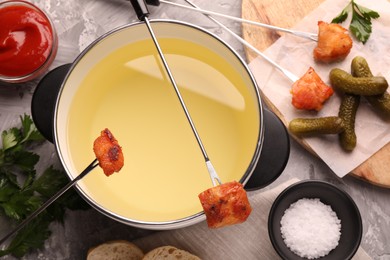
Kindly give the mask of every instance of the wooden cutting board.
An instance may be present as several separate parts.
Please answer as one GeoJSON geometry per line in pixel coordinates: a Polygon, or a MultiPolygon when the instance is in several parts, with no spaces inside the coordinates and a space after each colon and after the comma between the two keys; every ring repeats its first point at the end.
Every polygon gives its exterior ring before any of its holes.
{"type": "MultiPolygon", "coordinates": [[[[242,0],[242,18],[287,28],[291,28],[317,7],[325,0],[309,0],[311,1],[302,0],[242,0]]],[[[378,186],[390,188],[390,163],[386,163],[390,160],[390,142],[349,174],[378,186]]],[[[266,49],[270,46],[283,35],[283,33],[243,24],[243,38],[259,50],[262,51],[266,49]]],[[[262,96],[267,105],[287,124],[283,117],[272,103],[263,94],[262,96]]],[[[249,62],[258,56],[249,50],[246,50],[246,55],[249,62]]],[[[307,144],[301,138],[293,137],[310,151],[315,154],[307,144]]]]}

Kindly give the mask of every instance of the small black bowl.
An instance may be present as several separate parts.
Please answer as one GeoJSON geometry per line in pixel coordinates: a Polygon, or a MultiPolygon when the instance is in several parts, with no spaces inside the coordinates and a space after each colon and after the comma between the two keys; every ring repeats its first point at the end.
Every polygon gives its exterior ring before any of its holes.
{"type": "Polygon", "coordinates": [[[272,206],[269,214],[268,225],[269,236],[272,244],[277,253],[284,259],[292,260],[297,259],[306,259],[299,256],[292,252],[285,244],[281,234],[280,225],[281,218],[283,217],[285,210],[289,208],[291,204],[303,198],[318,198],[323,203],[330,206],[337,216],[341,221],[341,234],[338,246],[327,255],[317,259],[326,260],[330,260],[351,259],[358,249],[361,241],[363,227],[360,213],[358,208],[353,200],[346,192],[331,184],[323,181],[318,181],[311,180],[307,181],[302,181],[292,185],[287,188],[277,197],[272,206]]]}

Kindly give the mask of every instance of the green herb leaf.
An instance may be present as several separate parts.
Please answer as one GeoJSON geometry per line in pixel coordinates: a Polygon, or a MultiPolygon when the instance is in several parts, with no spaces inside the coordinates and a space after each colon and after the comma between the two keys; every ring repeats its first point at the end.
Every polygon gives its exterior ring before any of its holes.
{"type": "Polygon", "coordinates": [[[47,198],[51,197],[53,195],[59,190],[65,186],[69,180],[65,175],[64,173],[58,170],[55,170],[51,165],[49,168],[45,170],[43,174],[37,179],[36,180],[32,186],[32,189],[39,193],[47,198]]]}
{"type": "Polygon", "coordinates": [[[9,178],[3,175],[1,179],[0,180],[0,206],[4,203],[8,202],[13,195],[19,191],[19,187],[12,182],[7,179],[9,178]]]}
{"type": "MultiPolygon", "coordinates": [[[[63,171],[57,170],[50,166],[34,183],[31,188],[45,197],[49,198],[62,188],[70,181],[63,171]]],[[[64,194],[59,198],[57,199],[56,203],[47,209],[55,220],[62,222],[65,207],[74,210],[85,209],[90,208],[88,204],[80,197],[74,189],[70,189],[64,194]]]]}
{"type": "MultiPolygon", "coordinates": [[[[36,178],[35,166],[39,160],[39,155],[28,150],[30,144],[40,142],[44,139],[35,126],[32,120],[28,115],[20,116],[21,124],[20,128],[13,127],[8,130],[3,132],[1,136],[3,147],[0,151],[0,212],[11,220],[18,222],[23,220],[38,208],[46,200],[67,184],[68,180],[64,172],[55,169],[51,166],[41,174],[40,178],[36,178]]],[[[63,222],[65,212],[66,208],[76,208],[80,201],[87,205],[73,189],[68,191],[24,228],[18,232],[6,250],[0,250],[0,256],[11,254],[17,257],[21,257],[33,249],[42,247],[45,241],[50,235],[49,224],[53,221],[63,222]]]]}
{"type": "Polygon", "coordinates": [[[40,206],[42,202],[40,198],[36,196],[33,196],[33,192],[27,189],[13,193],[8,202],[1,203],[1,207],[3,208],[6,215],[11,218],[15,220],[19,221],[25,218],[34,211],[40,206]]]}
{"type": "Polygon", "coordinates": [[[37,129],[32,120],[28,115],[24,115],[23,117],[20,117],[22,123],[23,135],[24,139],[20,142],[35,141],[42,141],[45,139],[37,129]]]}
{"type": "Polygon", "coordinates": [[[379,13],[363,6],[356,4],[354,0],[351,0],[349,4],[343,9],[341,13],[332,20],[332,23],[341,23],[345,21],[348,16],[348,12],[352,12],[352,17],[349,28],[351,32],[356,38],[356,39],[365,44],[369,38],[372,32],[372,26],[371,19],[376,19],[380,17],[379,13]]]}
{"type": "Polygon", "coordinates": [[[360,41],[364,43],[367,41],[372,31],[372,28],[371,23],[368,23],[366,22],[367,20],[361,16],[357,15],[354,14],[351,21],[350,28],[352,34],[360,41]]]}
{"type": "MultiPolygon", "coordinates": [[[[19,188],[19,184],[17,178],[17,176],[6,168],[7,167],[0,167],[0,183],[8,183],[8,182],[15,186],[15,187],[19,188]]],[[[3,185],[1,184],[0,186],[0,190],[3,185]]]]}
{"type": "Polygon", "coordinates": [[[26,151],[20,151],[14,154],[14,164],[20,168],[21,169],[27,171],[32,171],[39,160],[39,155],[36,154],[32,152],[26,151]]]}
{"type": "Polygon", "coordinates": [[[50,237],[51,233],[49,227],[51,220],[46,214],[42,214],[38,216],[18,233],[7,248],[7,249],[0,251],[0,256],[5,256],[3,255],[11,254],[19,258],[23,256],[27,253],[33,248],[41,248],[44,244],[45,240],[50,237]]]}
{"type": "Polygon", "coordinates": [[[332,23],[341,23],[345,21],[347,19],[349,10],[351,5],[351,3],[349,4],[343,9],[341,13],[334,18],[333,19],[331,22],[332,23]]]}
{"type": "Polygon", "coordinates": [[[10,129],[9,131],[5,131],[2,133],[2,137],[3,149],[4,151],[9,149],[17,145],[18,143],[17,132],[14,131],[18,129],[13,128],[15,129],[10,129]]]}
{"type": "Polygon", "coordinates": [[[379,13],[363,6],[355,4],[355,7],[361,15],[363,15],[367,20],[376,19],[380,17],[379,13]]]}

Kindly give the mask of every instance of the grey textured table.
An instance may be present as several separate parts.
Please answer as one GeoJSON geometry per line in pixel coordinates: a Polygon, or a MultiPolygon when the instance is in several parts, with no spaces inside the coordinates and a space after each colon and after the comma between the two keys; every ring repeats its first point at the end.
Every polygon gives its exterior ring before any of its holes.
{"type": "MultiPolygon", "coordinates": [[[[390,207],[387,201],[390,195],[390,190],[376,187],[349,176],[340,179],[320,160],[314,157],[293,141],[291,141],[290,159],[281,177],[266,189],[273,187],[293,177],[301,179],[319,179],[328,181],[346,190],[354,199],[361,211],[364,229],[361,247],[374,259],[390,259],[390,207]]],[[[72,62],[87,45],[104,33],[119,26],[137,21],[136,17],[129,1],[121,0],[35,0],[34,2],[48,13],[53,20],[59,36],[59,51],[51,69],[63,64],[72,62]]],[[[89,247],[108,240],[117,239],[126,239],[130,240],[147,235],[150,231],[133,228],[112,220],[91,209],[87,211],[67,212],[65,224],[52,224],[53,235],[46,243],[44,249],[29,255],[25,259],[83,259],[89,247]]],[[[25,113],[30,114],[30,108],[31,100],[37,81],[33,81],[28,83],[10,86],[0,82],[0,132],[12,126],[19,124],[19,115],[25,113]]],[[[194,23],[216,34],[226,41],[244,57],[243,46],[226,32],[201,15],[169,6],[161,3],[160,7],[150,7],[151,14],[150,19],[157,18],[169,18],[194,23]]],[[[231,0],[217,0],[211,1],[193,0],[201,7],[235,16],[240,16],[241,10],[241,1],[231,0]]],[[[43,168],[50,164],[60,166],[52,144],[47,143],[37,149],[41,156],[39,167],[43,168]]],[[[227,21],[223,23],[237,33],[241,35],[241,25],[236,22],[227,21]]],[[[0,224],[0,233],[4,233],[7,228],[4,224],[0,224]]]]}

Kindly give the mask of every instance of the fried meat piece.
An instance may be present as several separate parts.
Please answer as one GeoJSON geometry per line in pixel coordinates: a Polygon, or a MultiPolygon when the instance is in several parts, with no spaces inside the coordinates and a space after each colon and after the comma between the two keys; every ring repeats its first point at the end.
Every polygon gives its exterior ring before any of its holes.
{"type": "Polygon", "coordinates": [[[105,175],[108,176],[118,171],[123,167],[124,163],[124,159],[121,147],[119,146],[118,142],[112,134],[107,128],[102,131],[100,136],[94,141],[93,148],[95,155],[99,162],[99,166],[103,169],[105,175]]]}
{"type": "Polygon", "coordinates": [[[295,108],[305,110],[314,110],[318,111],[322,109],[324,102],[332,96],[334,92],[332,88],[324,83],[319,76],[311,66],[306,73],[298,80],[294,83],[291,90],[292,96],[292,104],[295,108]]]}
{"type": "Polygon", "coordinates": [[[316,47],[313,52],[314,59],[317,61],[328,63],[344,59],[350,52],[353,44],[352,39],[348,33],[348,30],[344,28],[341,25],[332,23],[330,24],[319,20],[318,25],[319,29],[318,34],[318,43],[316,47]]]}
{"type": "Polygon", "coordinates": [[[248,200],[248,198],[242,184],[235,181],[230,182],[219,185],[206,190],[199,194],[199,198],[205,213],[208,227],[215,228],[241,223],[245,221],[250,214],[252,209],[248,200]]]}

